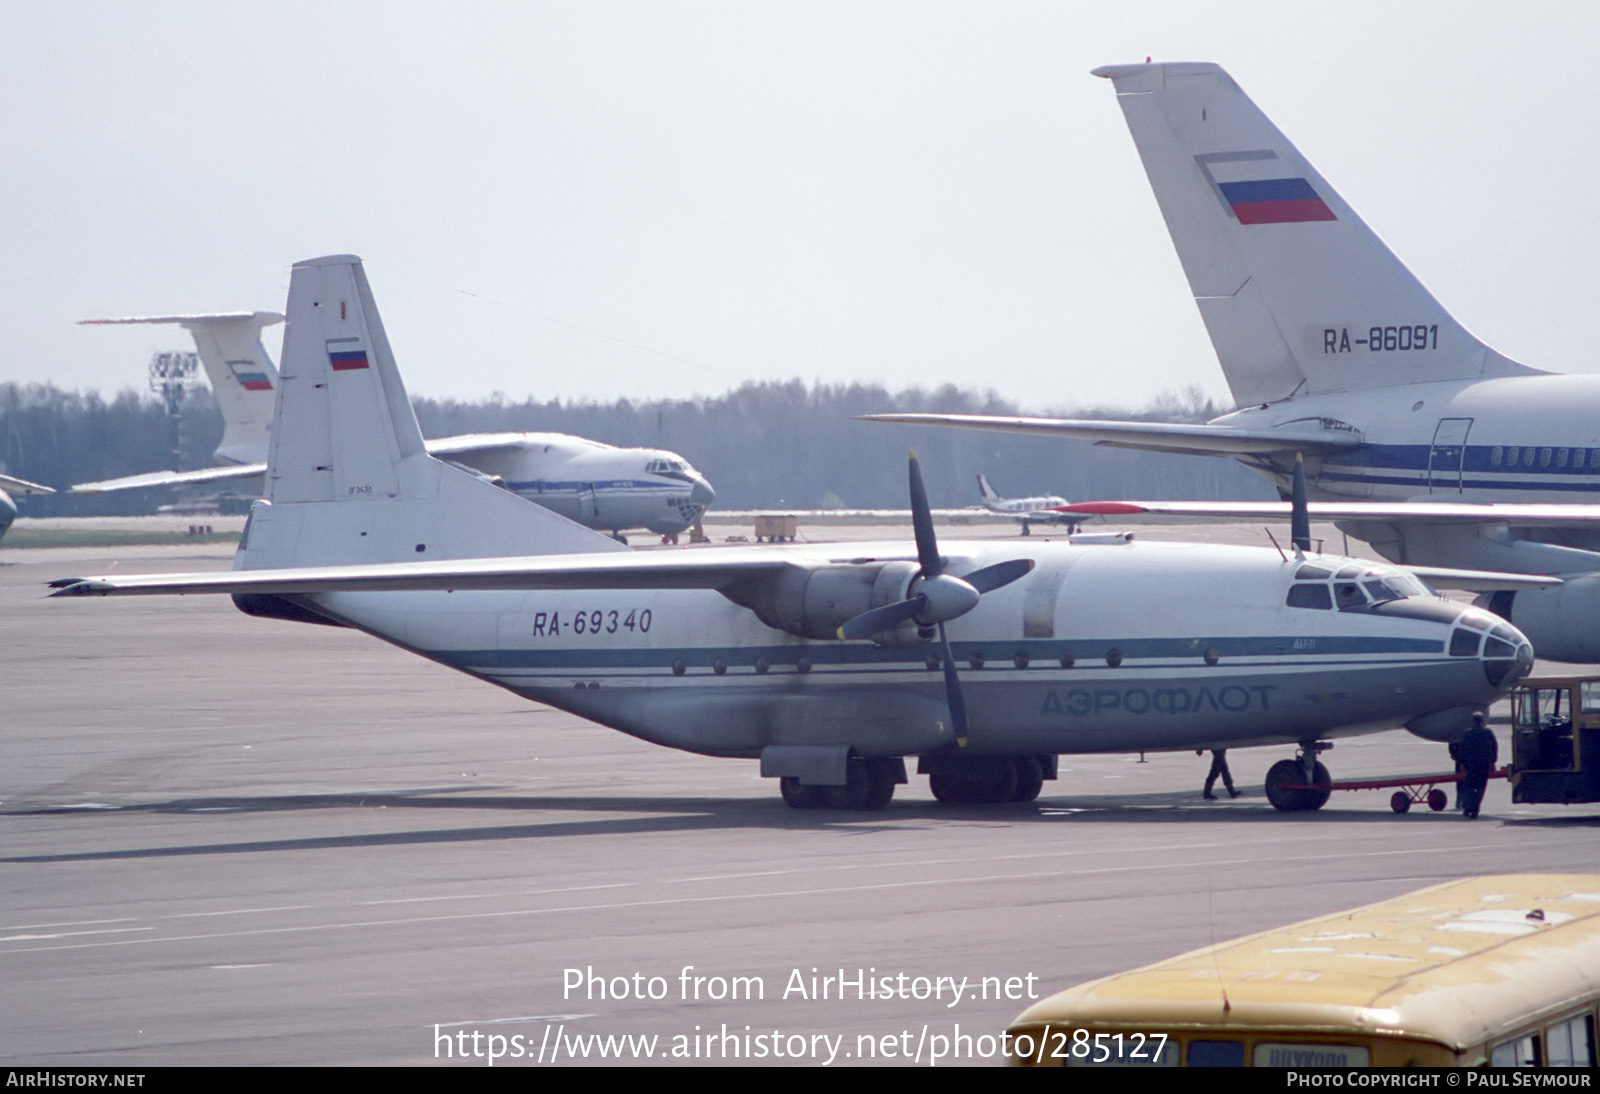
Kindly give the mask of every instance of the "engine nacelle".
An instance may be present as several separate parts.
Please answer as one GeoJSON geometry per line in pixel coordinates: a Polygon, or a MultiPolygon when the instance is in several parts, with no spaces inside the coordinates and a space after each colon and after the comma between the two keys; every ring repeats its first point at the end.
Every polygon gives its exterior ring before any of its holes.
{"type": "MultiPolygon", "coordinates": [[[[779,577],[724,591],[729,598],[752,611],[767,625],[801,637],[816,639],[835,639],[840,625],[871,609],[906,599],[907,591],[920,566],[912,561],[891,561],[820,566],[806,571],[785,571],[779,577]]],[[[916,625],[908,623],[872,637],[878,645],[913,645],[927,641],[918,635],[916,625]]]]}
{"type": "Polygon", "coordinates": [[[1547,589],[1504,591],[1480,596],[1475,603],[1510,621],[1530,640],[1538,658],[1565,662],[1600,663],[1600,574],[1567,579],[1561,586],[1547,589]]]}

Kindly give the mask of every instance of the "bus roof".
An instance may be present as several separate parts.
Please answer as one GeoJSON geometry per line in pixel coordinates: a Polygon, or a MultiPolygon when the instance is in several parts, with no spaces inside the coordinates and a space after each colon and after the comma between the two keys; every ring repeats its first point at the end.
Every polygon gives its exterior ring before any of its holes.
{"type": "Polygon", "coordinates": [[[1379,1033],[1424,1039],[1460,1048],[1478,1044],[1600,993],[1600,875],[1500,875],[1453,881],[1381,902],[1238,939],[1074,987],[1035,1003],[1012,1024],[1115,1025],[1152,1031],[1194,1028],[1379,1033]]]}

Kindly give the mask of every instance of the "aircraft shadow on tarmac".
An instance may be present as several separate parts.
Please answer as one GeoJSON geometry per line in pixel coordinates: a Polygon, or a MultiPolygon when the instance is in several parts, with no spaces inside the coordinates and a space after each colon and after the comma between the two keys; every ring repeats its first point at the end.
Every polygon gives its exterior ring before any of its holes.
{"type": "MultiPolygon", "coordinates": [[[[172,801],[96,808],[56,806],[2,811],[3,816],[81,815],[86,825],[98,818],[139,813],[193,814],[198,822],[245,813],[373,808],[576,812],[626,815],[505,825],[420,829],[70,852],[0,857],[3,863],[67,862],[366,847],[763,828],[776,830],[827,829],[864,834],[915,826],[1080,822],[1137,824],[1195,822],[1239,824],[1344,823],[1422,824],[1461,821],[1455,811],[1402,817],[1380,810],[1327,808],[1290,819],[1281,816],[1260,798],[1213,804],[1197,801],[1193,792],[1065,796],[1008,806],[949,806],[930,801],[901,801],[884,811],[867,814],[823,809],[798,814],[776,799],[500,796],[460,796],[457,788],[423,788],[413,791],[176,799],[172,801]]],[[[1597,814],[1546,818],[1505,818],[1498,823],[1522,826],[1600,826],[1597,814]]]]}

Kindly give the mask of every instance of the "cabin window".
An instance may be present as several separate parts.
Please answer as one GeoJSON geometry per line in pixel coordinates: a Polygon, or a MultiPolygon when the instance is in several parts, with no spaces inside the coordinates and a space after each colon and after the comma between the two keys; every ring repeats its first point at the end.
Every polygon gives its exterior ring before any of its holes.
{"type": "Polygon", "coordinates": [[[1595,1048],[1594,1023],[1592,1015],[1580,1014],[1561,1022],[1551,1024],[1547,1031],[1548,1067],[1593,1067],[1596,1059],[1595,1048]]]}
{"type": "Polygon", "coordinates": [[[1552,449],[1548,448],[1544,448],[1540,450],[1539,461],[1541,467],[1550,467],[1552,459],[1552,449]]]}
{"type": "Polygon", "coordinates": [[[1559,468],[1564,468],[1568,466],[1569,450],[1565,448],[1557,449],[1556,458],[1556,466],[1559,468]]]}
{"type": "Polygon", "coordinates": [[[1322,583],[1304,583],[1291,586],[1286,603],[1290,607],[1332,610],[1332,599],[1328,586],[1322,583]]]}
{"type": "Polygon", "coordinates": [[[1508,451],[1507,465],[1510,467],[1517,467],[1519,460],[1519,448],[1512,447],[1508,451]]]}
{"type": "Polygon", "coordinates": [[[1503,461],[1504,450],[1502,446],[1495,446],[1491,451],[1491,456],[1490,458],[1492,466],[1499,467],[1503,461]]]}
{"type": "Polygon", "coordinates": [[[1532,447],[1525,447],[1522,451],[1523,464],[1531,468],[1534,464],[1535,456],[1535,449],[1532,447]]]}

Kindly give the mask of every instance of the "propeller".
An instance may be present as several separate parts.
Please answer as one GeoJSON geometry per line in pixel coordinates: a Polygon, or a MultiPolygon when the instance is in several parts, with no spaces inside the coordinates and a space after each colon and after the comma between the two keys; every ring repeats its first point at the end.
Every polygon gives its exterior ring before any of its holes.
{"type": "Polygon", "coordinates": [[[947,700],[958,745],[966,746],[968,723],[965,702],[944,623],[973,609],[983,594],[1005,586],[1030,572],[1036,563],[1030,559],[1016,559],[993,564],[959,577],[946,573],[944,561],[938,549],[929,502],[916,453],[912,452],[909,459],[909,485],[913,528],[920,568],[908,587],[906,599],[858,614],[837,629],[841,639],[865,639],[909,621],[917,622],[920,637],[931,639],[936,632],[942,645],[942,663],[947,700]]]}
{"type": "Polygon", "coordinates": [[[1302,455],[1296,452],[1292,484],[1291,503],[1291,542],[1296,551],[1302,555],[1311,551],[1311,539],[1306,480],[1302,455]]]}

